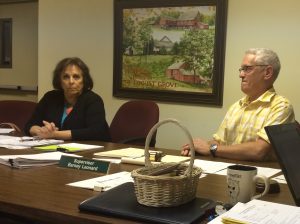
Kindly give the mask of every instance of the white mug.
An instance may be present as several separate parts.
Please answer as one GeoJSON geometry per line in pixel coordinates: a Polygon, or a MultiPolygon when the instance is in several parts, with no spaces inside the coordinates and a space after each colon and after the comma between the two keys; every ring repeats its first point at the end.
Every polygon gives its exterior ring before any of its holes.
{"type": "Polygon", "coordinates": [[[251,199],[255,199],[261,197],[266,194],[269,190],[270,184],[269,180],[266,176],[262,175],[257,175],[257,168],[255,167],[240,165],[232,165],[227,168],[227,187],[229,198],[229,203],[234,206],[237,202],[241,202],[245,203],[251,200],[251,199]],[[258,179],[264,183],[265,187],[264,191],[260,194],[254,196],[256,188],[255,186],[258,179]]]}

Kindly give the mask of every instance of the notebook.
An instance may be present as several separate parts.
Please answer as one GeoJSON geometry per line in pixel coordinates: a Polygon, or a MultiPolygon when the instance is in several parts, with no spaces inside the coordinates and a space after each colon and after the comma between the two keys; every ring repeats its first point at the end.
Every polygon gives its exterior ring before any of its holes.
{"type": "Polygon", "coordinates": [[[266,132],[276,154],[283,173],[286,179],[294,200],[297,206],[300,206],[300,177],[299,173],[300,167],[300,131],[298,123],[290,123],[288,124],[274,125],[265,127],[266,132]]]}
{"type": "Polygon", "coordinates": [[[160,208],[145,206],[138,203],[134,191],[134,186],[132,182],[128,182],[120,185],[107,191],[101,193],[80,203],[79,207],[80,211],[84,211],[96,213],[103,215],[108,215],[116,217],[132,219],[146,222],[172,224],[184,224],[195,223],[196,221],[200,221],[205,218],[207,214],[211,212],[215,206],[215,204],[211,199],[197,198],[185,204],[179,206],[173,207],[160,208]]]}

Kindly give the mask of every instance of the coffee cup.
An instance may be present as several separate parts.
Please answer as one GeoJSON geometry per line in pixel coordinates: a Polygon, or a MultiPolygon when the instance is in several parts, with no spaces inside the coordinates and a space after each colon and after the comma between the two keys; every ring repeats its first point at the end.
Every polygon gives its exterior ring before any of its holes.
{"type": "Polygon", "coordinates": [[[229,203],[234,206],[238,202],[246,203],[252,199],[256,199],[261,197],[266,194],[269,190],[270,184],[269,180],[266,176],[257,174],[257,169],[256,167],[240,165],[232,165],[227,167],[227,187],[229,199],[229,203]],[[256,183],[259,181],[265,184],[264,191],[259,194],[255,195],[256,189],[256,183]]]}

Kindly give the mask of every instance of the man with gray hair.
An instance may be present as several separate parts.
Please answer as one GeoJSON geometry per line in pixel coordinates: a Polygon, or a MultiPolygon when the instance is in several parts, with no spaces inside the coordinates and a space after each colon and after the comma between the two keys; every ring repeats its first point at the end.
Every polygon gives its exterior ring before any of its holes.
{"type": "MultiPolygon", "coordinates": [[[[254,48],[246,51],[239,71],[239,76],[241,79],[241,90],[247,95],[232,105],[227,112],[225,117],[216,133],[213,136],[213,140],[207,141],[200,138],[194,139],[194,143],[196,152],[202,155],[210,155],[214,157],[219,157],[231,159],[242,160],[262,161],[267,160],[275,160],[276,158],[271,145],[264,128],[266,126],[294,122],[295,120],[293,108],[288,99],[276,93],[273,85],[280,71],[280,62],[276,53],[270,49],[260,48],[254,48]]],[[[182,155],[189,155],[189,144],[185,144],[182,148],[182,155]]]]}

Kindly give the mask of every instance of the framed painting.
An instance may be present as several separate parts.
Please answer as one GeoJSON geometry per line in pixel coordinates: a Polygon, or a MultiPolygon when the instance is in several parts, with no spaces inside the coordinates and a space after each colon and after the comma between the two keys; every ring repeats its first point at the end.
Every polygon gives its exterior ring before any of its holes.
{"type": "Polygon", "coordinates": [[[204,104],[222,106],[223,98],[224,62],[227,12],[227,0],[114,0],[114,53],[113,96],[122,98],[143,99],[171,102],[178,102],[194,104],[204,104]]]}

